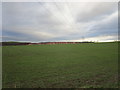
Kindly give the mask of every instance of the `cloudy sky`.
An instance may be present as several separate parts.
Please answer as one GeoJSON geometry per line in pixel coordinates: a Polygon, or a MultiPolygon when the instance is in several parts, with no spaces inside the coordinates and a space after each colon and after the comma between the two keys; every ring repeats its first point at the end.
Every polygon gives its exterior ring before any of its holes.
{"type": "Polygon", "coordinates": [[[117,40],[118,35],[118,3],[116,2],[3,2],[2,5],[2,37],[3,41],[29,41],[33,42],[50,41],[106,41],[117,40]]]}

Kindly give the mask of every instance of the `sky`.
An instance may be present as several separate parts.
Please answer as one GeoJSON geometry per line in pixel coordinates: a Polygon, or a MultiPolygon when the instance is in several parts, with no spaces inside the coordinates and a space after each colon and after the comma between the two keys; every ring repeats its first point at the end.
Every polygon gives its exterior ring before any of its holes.
{"type": "Polygon", "coordinates": [[[116,2],[3,2],[2,5],[2,37],[2,41],[28,41],[32,42],[57,41],[73,41],[77,42],[82,41],[96,41],[100,42],[105,41],[113,41],[118,39],[118,3],[116,2]]]}

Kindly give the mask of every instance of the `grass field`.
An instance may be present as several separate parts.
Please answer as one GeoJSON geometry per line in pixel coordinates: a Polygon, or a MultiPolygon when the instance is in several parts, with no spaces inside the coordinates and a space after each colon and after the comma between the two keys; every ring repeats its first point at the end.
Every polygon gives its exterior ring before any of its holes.
{"type": "Polygon", "coordinates": [[[3,51],[2,50],[3,75],[3,88],[93,88],[100,88],[98,87],[107,88],[117,88],[118,86],[118,44],[116,43],[83,43],[81,44],[69,44],[43,45],[39,45],[19,46],[4,46],[2,47],[3,51]]]}

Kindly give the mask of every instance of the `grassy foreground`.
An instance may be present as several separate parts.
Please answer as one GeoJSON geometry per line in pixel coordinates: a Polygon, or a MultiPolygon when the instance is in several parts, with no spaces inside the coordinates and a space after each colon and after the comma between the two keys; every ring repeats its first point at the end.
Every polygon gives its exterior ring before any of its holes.
{"type": "Polygon", "coordinates": [[[106,88],[117,88],[118,86],[118,81],[117,83],[118,77],[118,44],[116,43],[85,43],[81,44],[64,44],[58,45],[60,44],[52,45],[40,45],[20,46],[3,46],[2,49],[3,49],[2,54],[3,75],[3,79],[2,84],[3,82],[3,88],[91,88],[91,87],[95,88],[99,87],[106,88]]]}

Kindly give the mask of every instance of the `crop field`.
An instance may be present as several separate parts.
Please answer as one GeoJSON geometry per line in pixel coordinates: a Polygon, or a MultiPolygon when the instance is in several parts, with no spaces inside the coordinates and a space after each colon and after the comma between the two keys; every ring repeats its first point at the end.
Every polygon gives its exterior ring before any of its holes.
{"type": "Polygon", "coordinates": [[[3,46],[2,49],[2,71],[3,69],[2,77],[3,81],[2,79],[3,88],[117,88],[118,86],[118,43],[83,43],[79,44],[65,44],[45,45],[33,45],[13,46],[3,46]]]}

